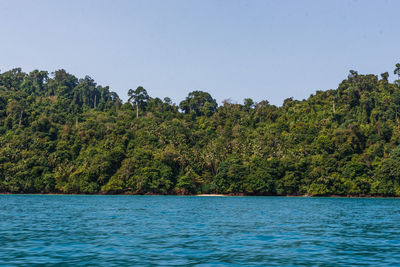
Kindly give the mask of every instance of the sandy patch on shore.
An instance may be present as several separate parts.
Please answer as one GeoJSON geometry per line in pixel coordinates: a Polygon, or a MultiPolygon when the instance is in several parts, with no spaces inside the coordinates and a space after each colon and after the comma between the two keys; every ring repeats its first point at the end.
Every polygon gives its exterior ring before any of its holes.
{"type": "Polygon", "coordinates": [[[228,196],[230,195],[221,194],[200,194],[196,195],[193,196],[200,196],[211,197],[209,196],[214,197],[228,196]]]}

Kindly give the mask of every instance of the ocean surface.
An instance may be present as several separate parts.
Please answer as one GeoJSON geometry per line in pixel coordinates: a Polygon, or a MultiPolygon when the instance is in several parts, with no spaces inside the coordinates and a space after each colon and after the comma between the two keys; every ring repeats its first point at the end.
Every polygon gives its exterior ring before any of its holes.
{"type": "Polygon", "coordinates": [[[329,266],[368,265],[400,265],[400,199],[328,198],[275,197],[206,197],[162,196],[98,196],[76,195],[0,195],[0,265],[48,265],[147,266],[153,265],[170,266],[185,266],[192,265],[207,266],[230,265],[297,266],[302,265],[329,266]]]}

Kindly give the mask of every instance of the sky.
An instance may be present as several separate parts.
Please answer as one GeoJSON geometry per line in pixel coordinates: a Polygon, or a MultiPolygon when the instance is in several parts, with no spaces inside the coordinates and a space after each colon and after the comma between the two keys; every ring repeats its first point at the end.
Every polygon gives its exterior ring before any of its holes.
{"type": "Polygon", "coordinates": [[[251,98],[256,102],[264,100],[279,106],[288,96],[300,100],[305,99],[318,90],[334,89],[347,76],[350,68],[362,73],[379,74],[388,70],[393,81],[394,65],[400,61],[400,1],[352,0],[292,0],[196,0],[116,0],[112,1],[88,0],[69,1],[39,0],[0,0],[0,68],[2,72],[20,66],[26,73],[36,69],[52,72],[62,68],[80,78],[88,75],[101,85],[108,86],[126,101],[128,89],[143,86],[151,97],[169,97],[176,103],[182,101],[191,91],[198,90],[209,92],[219,103],[228,98],[234,103],[242,103],[244,98],[251,98]]]}

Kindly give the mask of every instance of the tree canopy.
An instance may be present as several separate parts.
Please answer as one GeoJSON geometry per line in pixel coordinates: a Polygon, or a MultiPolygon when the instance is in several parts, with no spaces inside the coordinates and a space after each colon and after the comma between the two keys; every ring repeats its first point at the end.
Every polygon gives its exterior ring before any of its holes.
{"type": "Polygon", "coordinates": [[[220,107],[209,93],[202,91],[193,91],[177,105],[168,98],[151,97],[143,87],[128,91],[128,102],[124,103],[108,86],[101,86],[88,76],[80,79],[64,70],[51,72],[36,70],[26,74],[19,68],[0,73],[0,192],[23,193],[89,193],[177,194],[217,193],[259,195],[351,195],[400,196],[400,63],[392,73],[396,75],[394,83],[389,82],[389,71],[380,75],[362,74],[352,70],[336,89],[315,92],[306,100],[285,99],[281,107],[271,105],[266,99],[258,102],[246,97],[242,105],[226,100],[220,107]]]}

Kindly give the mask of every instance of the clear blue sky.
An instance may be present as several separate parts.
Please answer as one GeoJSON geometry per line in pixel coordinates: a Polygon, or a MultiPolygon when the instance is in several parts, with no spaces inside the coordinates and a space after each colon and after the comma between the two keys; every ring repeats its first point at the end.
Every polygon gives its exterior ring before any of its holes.
{"type": "Polygon", "coordinates": [[[102,85],[108,85],[125,100],[128,89],[143,85],[152,97],[170,97],[178,104],[190,91],[199,90],[210,92],[219,102],[228,98],[240,103],[248,96],[256,101],[267,100],[279,106],[285,98],[304,99],[316,91],[334,88],[346,77],[350,68],[365,73],[379,74],[388,70],[393,78],[394,63],[400,62],[400,1],[354,0],[314,1],[196,0],[91,1],[87,0],[71,1],[36,1],[0,0],[0,68],[2,72],[18,66],[28,72],[34,69],[53,71],[62,68],[79,77],[89,75],[102,85]]]}

